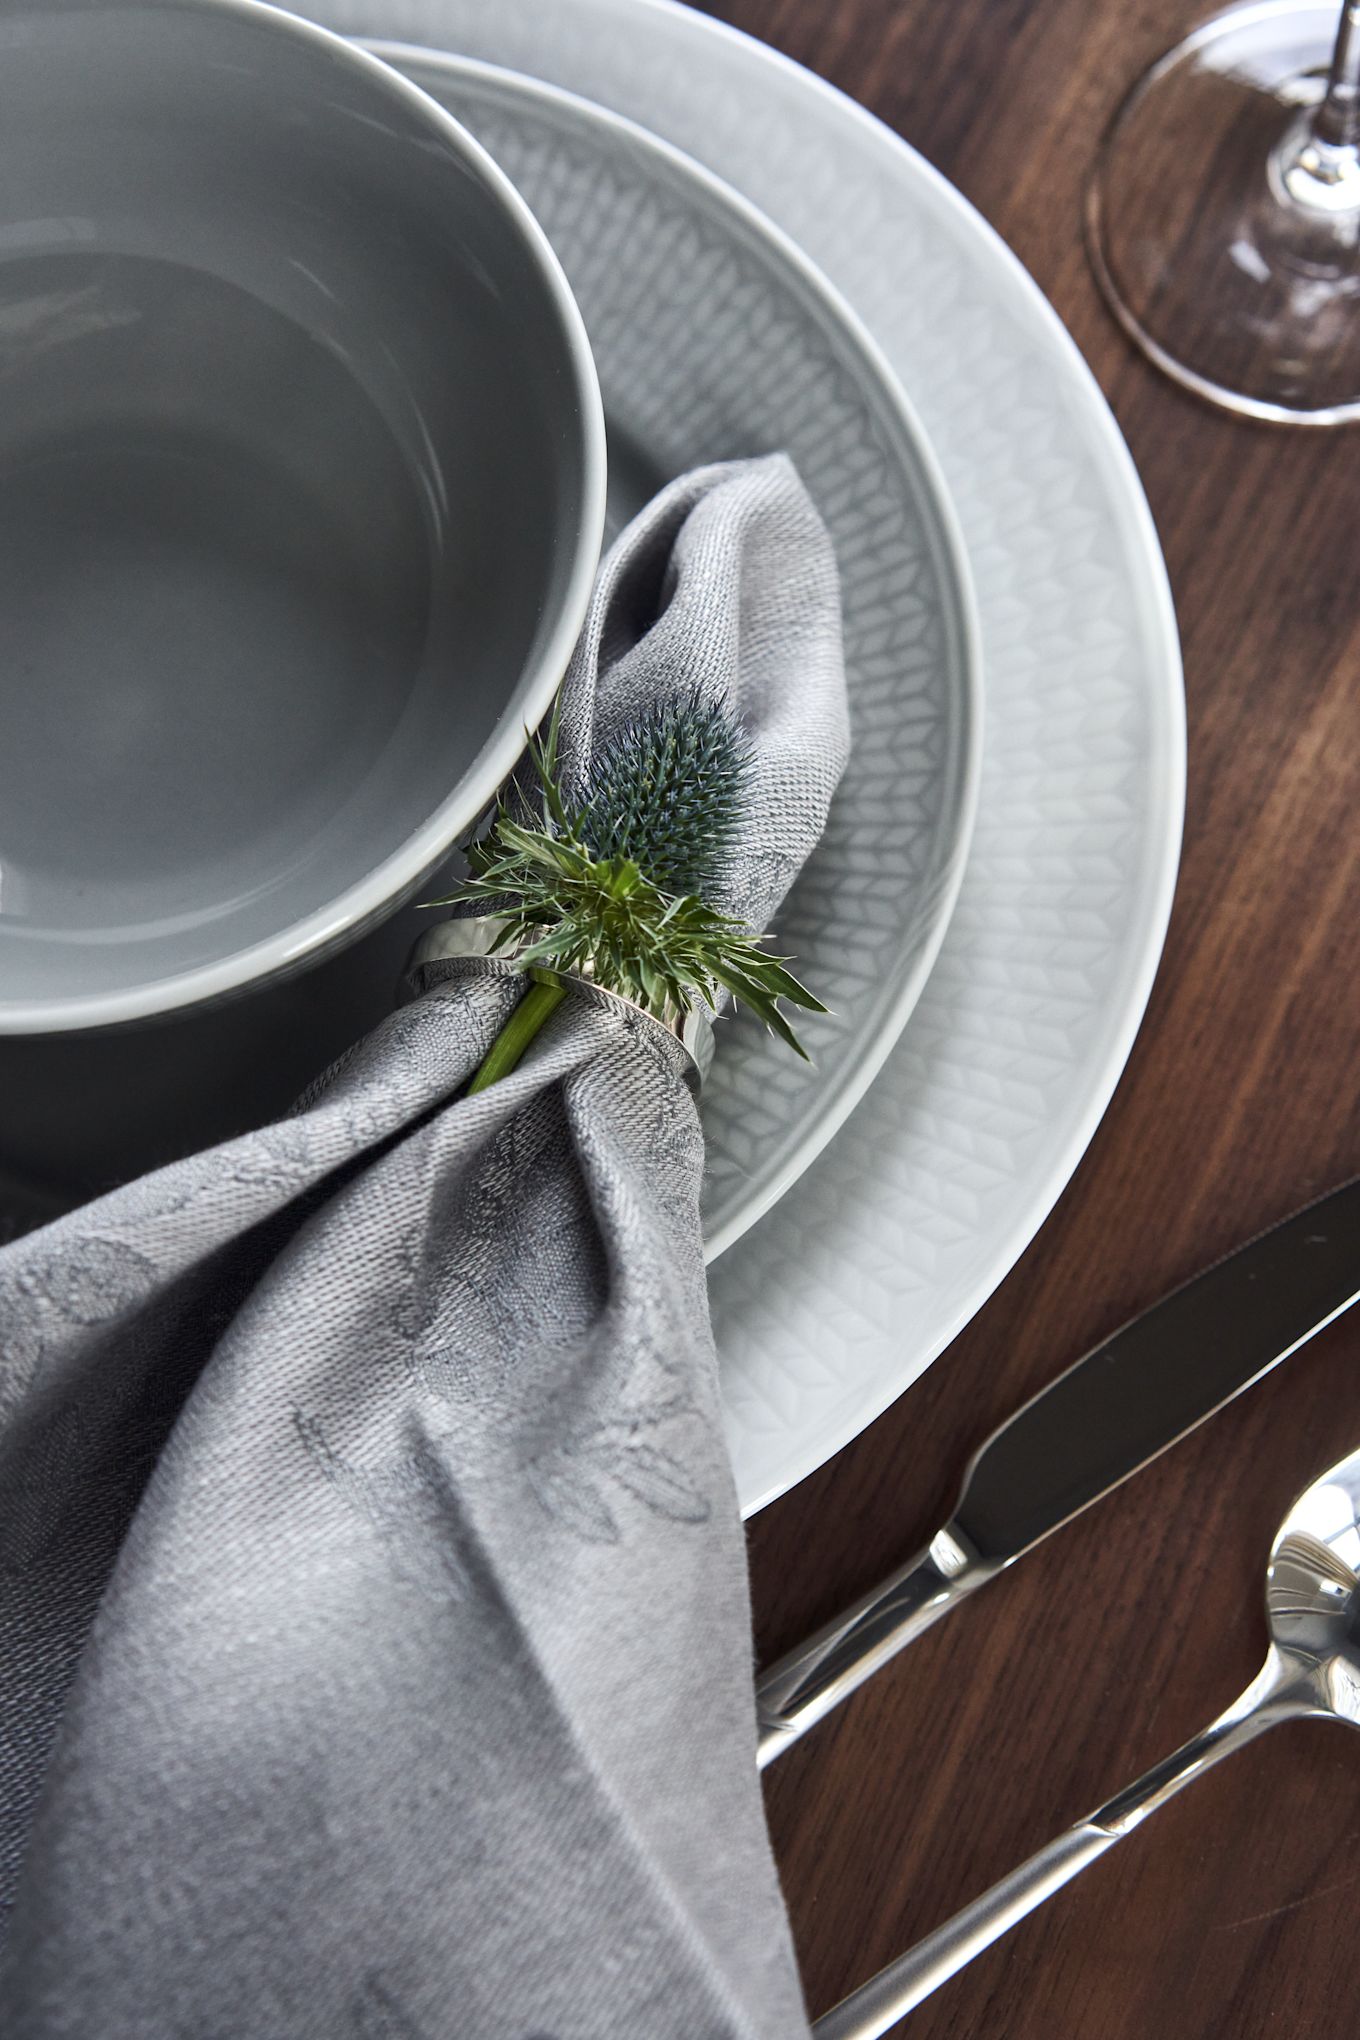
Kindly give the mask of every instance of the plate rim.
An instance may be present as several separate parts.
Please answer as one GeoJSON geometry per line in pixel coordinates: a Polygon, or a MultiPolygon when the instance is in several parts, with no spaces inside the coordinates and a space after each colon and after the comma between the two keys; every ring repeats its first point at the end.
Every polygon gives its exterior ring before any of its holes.
{"type": "Polygon", "coordinates": [[[492,61],[392,39],[364,37],[360,46],[419,83],[426,70],[483,84],[492,92],[556,108],[592,132],[615,135],[622,146],[659,164],[669,181],[689,197],[697,187],[712,215],[731,222],[776,263],[862,357],[875,379],[873,398],[885,400],[917,471],[912,478],[929,500],[957,613],[956,673],[952,685],[958,722],[957,794],[952,822],[939,832],[949,838],[948,849],[922,886],[932,894],[925,936],[882,1008],[865,1044],[827,1087],[797,1140],[789,1144],[757,1195],[743,1200],[735,1214],[704,1237],[705,1262],[711,1266],[759,1222],[816,1161],[866,1095],[908,1025],[944,943],[962,885],[978,813],[986,716],[984,650],[976,590],[962,525],[937,455],[907,390],[865,321],[797,243],[757,205],[687,152],[628,116],[565,87],[492,61]]]}
{"type": "MultiPolygon", "coordinates": [[[[1166,743],[1153,777],[1161,796],[1147,835],[1159,851],[1150,870],[1141,940],[1122,1007],[1097,1066],[1093,1056],[1086,1104],[1036,1175],[1027,1178],[1023,1209],[998,1231],[962,1298],[918,1355],[916,1365],[879,1392],[871,1388],[857,1399],[853,1413],[820,1427],[816,1440],[786,1453],[779,1475],[748,1489],[739,1479],[743,1517],[756,1514],[839,1453],[914,1384],[980,1310],[1019,1261],[1068,1184],[1103,1119],[1142,1023],[1166,941],[1180,864],[1186,792],[1186,724],[1183,663],[1172,590],[1155,524],[1134,460],[1103,391],[1056,310],[1018,257],[976,207],[914,147],[866,107],[805,66],[746,32],[670,0],[626,0],[629,13],[650,15],[693,38],[731,44],[750,52],[757,67],[772,67],[810,99],[823,102],[831,119],[855,128],[900,177],[904,168],[959,234],[971,237],[1012,280],[1018,301],[1075,390],[1121,492],[1116,508],[1140,555],[1150,622],[1156,625],[1166,743]]],[[[618,0],[571,0],[601,15],[618,0]]]]}

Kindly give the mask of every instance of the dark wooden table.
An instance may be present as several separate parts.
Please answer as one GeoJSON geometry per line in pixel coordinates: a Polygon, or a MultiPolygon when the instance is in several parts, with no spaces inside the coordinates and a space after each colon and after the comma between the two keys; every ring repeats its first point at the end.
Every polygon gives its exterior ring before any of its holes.
{"type": "MultiPolygon", "coordinates": [[[[924,1380],[852,1447],[751,1526],[759,1648],[771,1658],[908,1553],[942,1519],[967,1452],[1014,1406],[1105,1332],[1239,1240],[1360,1169],[1360,861],[1360,435],[1255,428],[1196,407],[1132,355],[1099,303],[1079,244],[1079,192],[1104,116],[1125,83],[1205,10],[1183,0],[709,0],[707,10],[774,44],[866,103],[944,171],[1003,234],[1062,313],[1107,393],[1141,470],[1169,561],[1184,641],[1189,714],[1189,796],[1184,860],[1167,949],[1146,1021],[1111,1110],[1059,1206],[1011,1277],[924,1380]]],[[[1194,1731],[1252,1676],[1264,1646],[1261,1577],[1275,1525],[1297,1489],[1360,1439],[1360,1314],[1354,1316],[919,1643],[769,1773],[769,1813],[813,2013],[820,2012],[1042,1842],[1194,1731]]],[[[912,2040],[1348,2040],[1360,2023],[1360,1973],[1352,1956],[1360,1905],[1360,1741],[1325,1723],[1287,1729],[1233,1758],[915,2013],[912,2040]]]]}

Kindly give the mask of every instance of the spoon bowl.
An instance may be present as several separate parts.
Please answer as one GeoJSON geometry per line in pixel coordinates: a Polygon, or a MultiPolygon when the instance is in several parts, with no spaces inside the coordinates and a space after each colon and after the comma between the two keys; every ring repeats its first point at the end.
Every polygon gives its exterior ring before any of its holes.
{"type": "Polygon", "coordinates": [[[1360,1456],[1357,1452],[1315,1481],[1294,1503],[1276,1539],[1267,1573],[1266,1594],[1267,1620],[1275,1652],[1313,1695],[1313,1703],[1301,1711],[1332,1715],[1360,1727],[1360,1456]]]}
{"type": "Polygon", "coordinates": [[[879,2040],[926,1997],[1210,1766],[1279,1722],[1321,1716],[1360,1726],[1360,1454],[1358,1450],[1322,1474],[1292,1504],[1274,1540],[1266,1576],[1266,1614],[1271,1643],[1259,1675],[1231,1707],[1168,1758],[1055,1840],[815,2023],[818,2040],[879,2040]]]}

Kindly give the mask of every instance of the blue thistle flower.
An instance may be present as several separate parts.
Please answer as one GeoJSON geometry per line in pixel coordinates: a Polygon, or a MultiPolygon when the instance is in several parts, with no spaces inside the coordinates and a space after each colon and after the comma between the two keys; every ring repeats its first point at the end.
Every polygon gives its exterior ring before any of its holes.
{"type": "Polygon", "coordinates": [[[631,860],[661,891],[703,898],[721,881],[746,806],[751,760],[750,746],[724,707],[696,689],[679,699],[649,706],[607,744],[592,768],[581,807],[572,818],[576,834],[599,860],[631,860]]]}
{"type": "MultiPolygon", "coordinates": [[[[545,740],[530,740],[529,760],[542,800],[541,820],[519,819],[504,799],[488,834],[468,847],[470,873],[455,900],[480,902],[501,920],[492,951],[512,949],[521,970],[541,961],[570,976],[585,975],[652,1012],[680,1011],[697,998],[716,1011],[721,990],[737,998],[800,1055],[806,1055],[780,1006],[780,1000],[816,1013],[827,1010],[742,924],[707,904],[703,895],[719,882],[749,796],[751,754],[745,739],[725,709],[698,690],[643,711],[603,747],[578,805],[570,807],[557,773],[558,710],[554,710],[545,740]]],[[[559,983],[535,981],[514,1009],[467,1088],[470,1096],[508,1075],[566,993],[559,983]]]]}

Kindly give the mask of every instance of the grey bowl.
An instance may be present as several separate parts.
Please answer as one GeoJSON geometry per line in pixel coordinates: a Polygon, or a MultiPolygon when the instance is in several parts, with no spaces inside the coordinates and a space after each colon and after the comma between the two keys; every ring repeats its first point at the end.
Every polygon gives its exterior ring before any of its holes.
{"type": "Polygon", "coordinates": [[[35,0],[0,19],[0,1034],[35,1034],[131,1021],[237,992],[348,941],[414,892],[506,775],[564,671],[589,593],[604,516],[604,431],[590,350],[565,278],[531,215],[484,151],[435,102],[366,53],[253,0],[35,0]]]}

